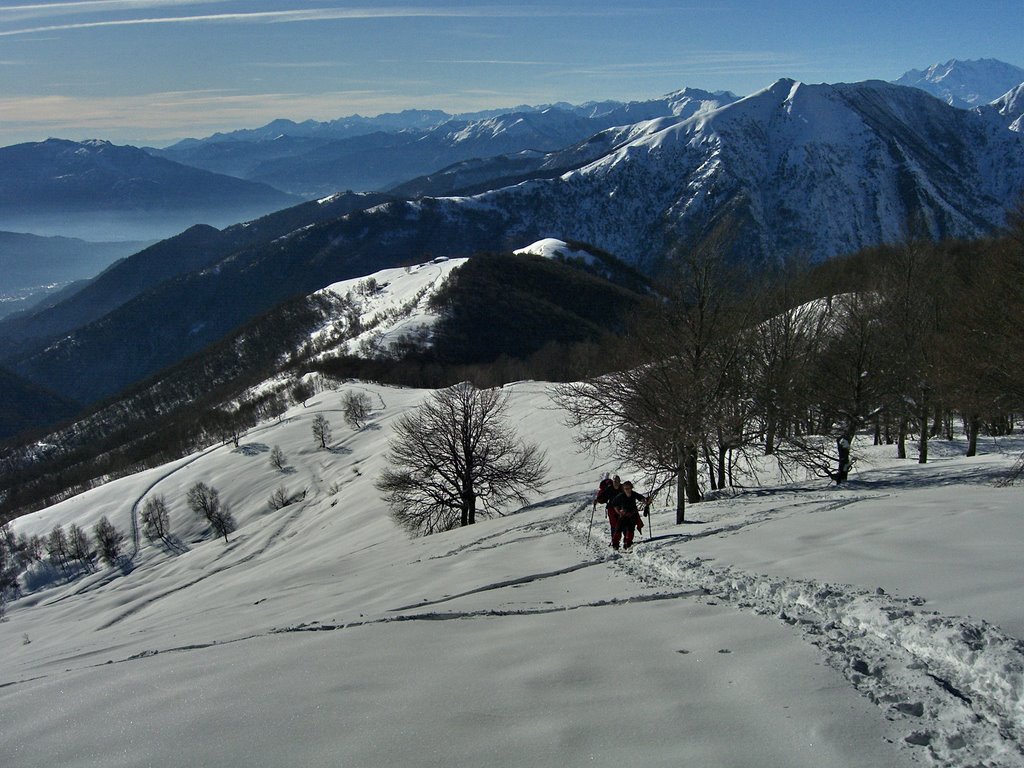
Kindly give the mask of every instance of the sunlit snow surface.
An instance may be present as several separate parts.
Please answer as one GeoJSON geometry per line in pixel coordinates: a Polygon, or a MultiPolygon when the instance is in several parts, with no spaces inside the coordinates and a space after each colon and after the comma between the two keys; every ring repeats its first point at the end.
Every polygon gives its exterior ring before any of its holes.
{"type": "Polygon", "coordinates": [[[596,257],[587,250],[573,247],[563,241],[556,238],[544,238],[514,252],[516,254],[524,254],[535,255],[550,259],[580,260],[587,264],[596,263],[596,257]]]}
{"type": "Polygon", "coordinates": [[[133,506],[150,494],[165,495],[180,547],[142,545],[128,574],[113,569],[38,590],[11,604],[0,628],[0,766],[67,766],[759,766],[793,767],[1022,765],[1022,684],[1024,488],[995,488],[994,481],[1024,448],[1022,440],[983,441],[980,457],[965,459],[962,444],[934,441],[929,464],[896,461],[893,448],[861,446],[852,482],[840,490],[818,480],[774,483],[687,508],[688,523],[676,526],[670,502],[658,499],[644,538],[632,553],[612,558],[600,508],[587,542],[594,487],[604,471],[630,471],[578,452],[543,383],[512,384],[511,419],[523,437],[546,445],[552,472],[526,510],[449,533],[412,541],[395,529],[374,486],[394,419],[427,396],[426,392],[357,384],[321,392],[277,421],[252,429],[242,440],[103,487],[16,522],[18,533],[45,533],[57,523],[90,526],[103,514],[129,532],[133,506]],[[228,545],[212,537],[184,505],[185,490],[199,480],[216,487],[241,524],[228,545]],[[368,427],[356,433],[341,418],[341,397],[352,387],[369,393],[376,408],[368,427]],[[318,413],[334,427],[330,450],[318,450],[310,427],[318,413]],[[266,500],[281,485],[306,499],[272,512],[266,500]],[[286,453],[287,469],[272,469],[268,453],[276,445],[286,453]]]}

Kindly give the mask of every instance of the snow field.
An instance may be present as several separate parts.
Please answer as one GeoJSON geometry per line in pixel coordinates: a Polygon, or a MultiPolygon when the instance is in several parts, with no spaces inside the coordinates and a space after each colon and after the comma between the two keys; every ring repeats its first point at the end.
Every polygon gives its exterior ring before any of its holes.
{"type": "Polygon", "coordinates": [[[96,489],[15,523],[16,532],[46,533],[55,523],[89,525],[103,513],[127,530],[132,507],[153,492],[166,495],[180,551],[144,544],[130,573],[106,570],[14,601],[0,627],[0,764],[7,766],[343,765],[601,765],[788,766],[1024,765],[1021,749],[1021,643],[1009,630],[1024,624],[1019,601],[1010,601],[1022,575],[1011,544],[1020,539],[1021,488],[992,488],[991,477],[1011,463],[1018,445],[987,444],[978,460],[962,459],[953,448],[922,469],[890,459],[886,449],[866,449],[850,487],[835,490],[817,481],[755,490],[689,507],[690,524],[674,526],[674,511],[661,501],[652,513],[653,537],[628,554],[611,558],[601,509],[586,545],[593,491],[604,471],[630,473],[597,457],[579,454],[541,382],[510,385],[513,421],[522,437],[546,446],[551,469],[548,482],[523,512],[425,539],[408,539],[393,526],[371,482],[382,468],[391,422],[429,393],[356,383],[325,391],[231,445],[96,489]],[[226,547],[184,505],[185,490],[199,480],[217,487],[240,524],[226,547]],[[371,393],[376,407],[369,426],[355,433],[341,421],[340,398],[350,387],[371,393]],[[317,450],[309,426],[318,412],[328,417],[334,432],[329,451],[317,450]],[[265,502],[281,483],[306,498],[275,512],[265,502]],[[279,444],[287,458],[285,473],[269,467],[269,450],[279,444]]]}

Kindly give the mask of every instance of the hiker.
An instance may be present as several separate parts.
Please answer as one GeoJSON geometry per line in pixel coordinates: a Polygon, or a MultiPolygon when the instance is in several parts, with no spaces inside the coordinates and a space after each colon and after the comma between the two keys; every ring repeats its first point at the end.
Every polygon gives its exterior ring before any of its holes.
{"type": "Polygon", "coordinates": [[[621,538],[624,549],[628,549],[632,546],[635,529],[643,530],[643,522],[637,502],[647,503],[648,499],[644,495],[634,491],[631,481],[626,481],[621,484],[622,491],[612,499],[611,506],[614,510],[616,521],[612,535],[612,547],[617,550],[621,538]]]}
{"type": "Polygon", "coordinates": [[[622,492],[622,487],[619,475],[614,475],[610,480],[607,476],[600,484],[599,489],[594,501],[594,509],[598,503],[602,503],[606,505],[606,512],[608,519],[611,533],[614,538],[618,525],[618,516],[611,501],[622,492]]]}

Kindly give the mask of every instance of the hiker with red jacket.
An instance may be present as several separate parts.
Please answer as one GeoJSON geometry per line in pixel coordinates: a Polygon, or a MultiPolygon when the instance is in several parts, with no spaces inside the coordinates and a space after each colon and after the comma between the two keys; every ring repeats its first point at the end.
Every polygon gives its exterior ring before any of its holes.
{"type": "Polygon", "coordinates": [[[628,549],[632,546],[635,529],[643,530],[643,522],[638,503],[648,503],[648,498],[642,494],[635,492],[630,481],[626,481],[621,484],[621,492],[611,500],[611,504],[616,517],[616,524],[613,528],[612,539],[612,547],[617,550],[621,538],[624,549],[628,549]]]}
{"type": "Polygon", "coordinates": [[[595,509],[598,503],[602,503],[606,505],[606,512],[610,527],[611,533],[614,539],[616,531],[618,527],[618,516],[612,503],[612,500],[621,493],[622,487],[619,476],[615,474],[611,479],[605,478],[601,483],[594,504],[595,509]]]}

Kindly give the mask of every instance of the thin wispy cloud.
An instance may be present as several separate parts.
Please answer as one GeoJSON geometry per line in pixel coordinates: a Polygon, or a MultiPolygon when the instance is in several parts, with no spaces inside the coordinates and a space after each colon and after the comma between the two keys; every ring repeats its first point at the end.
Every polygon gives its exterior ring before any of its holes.
{"type": "Polygon", "coordinates": [[[434,59],[424,62],[430,64],[459,65],[474,65],[523,66],[565,66],[565,62],[530,60],[477,59],[434,59]]]}
{"type": "MultiPolygon", "coordinates": [[[[464,18],[468,19],[553,17],[579,14],[541,6],[500,7],[496,6],[422,8],[403,6],[375,8],[315,8],[261,11],[244,11],[190,15],[106,19],[24,27],[0,31],[0,36],[11,36],[46,32],[147,25],[237,23],[264,24],[382,19],[435,18],[464,18]]],[[[127,3],[138,2],[140,8],[193,4],[196,0],[135,0],[126,0],[127,3]]],[[[114,0],[95,0],[100,3],[118,7],[114,0]]],[[[68,3],[69,11],[87,3],[68,3]]],[[[20,6],[25,9],[54,7],[53,6],[20,6]]],[[[0,23],[6,19],[0,14],[0,23]]],[[[133,7],[125,4],[124,9],[133,7]]]]}
{"type": "Polygon", "coordinates": [[[254,68],[279,69],[326,69],[348,67],[354,66],[352,62],[342,61],[279,61],[275,62],[266,61],[262,62],[248,62],[246,66],[254,68]]]}
{"type": "Polygon", "coordinates": [[[57,16],[87,15],[92,14],[171,8],[204,4],[210,4],[210,0],[79,0],[66,2],[22,4],[0,7],[0,23],[23,22],[35,19],[51,18],[57,16]]]}
{"type": "Polygon", "coordinates": [[[30,132],[41,136],[108,137],[114,132],[120,135],[126,125],[156,142],[209,134],[217,131],[259,126],[287,114],[326,121],[354,113],[369,115],[409,108],[444,108],[450,111],[470,111],[494,106],[493,97],[467,92],[447,94],[419,94],[415,87],[392,90],[369,87],[317,93],[292,93],[273,91],[245,93],[222,90],[173,91],[124,96],[94,97],[58,95],[0,98],[0,132],[30,132]]]}
{"type": "Polygon", "coordinates": [[[162,7],[169,7],[187,5],[209,4],[212,0],[72,0],[68,2],[36,3],[30,4],[10,5],[0,8],[0,15],[10,13],[23,13],[33,12],[37,13],[102,11],[162,7]]]}

